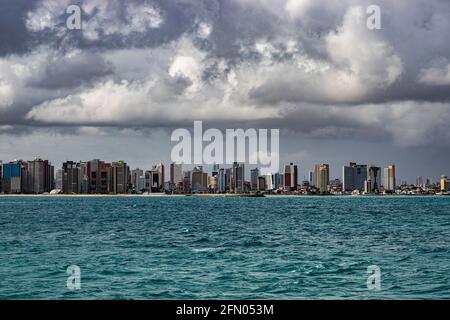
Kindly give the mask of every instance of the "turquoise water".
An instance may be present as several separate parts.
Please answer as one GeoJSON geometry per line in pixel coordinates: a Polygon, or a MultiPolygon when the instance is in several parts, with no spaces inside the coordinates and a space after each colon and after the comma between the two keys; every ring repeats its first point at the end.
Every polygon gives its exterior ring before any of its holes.
{"type": "Polygon", "coordinates": [[[318,299],[342,298],[347,299],[450,299],[450,197],[292,197],[258,198],[154,197],[100,197],[84,198],[62,197],[0,197],[0,299],[318,299]],[[367,268],[372,264],[381,268],[381,291],[372,291],[367,288],[367,268]],[[68,265],[78,265],[81,270],[81,289],[73,291],[66,288],[68,265]]]}

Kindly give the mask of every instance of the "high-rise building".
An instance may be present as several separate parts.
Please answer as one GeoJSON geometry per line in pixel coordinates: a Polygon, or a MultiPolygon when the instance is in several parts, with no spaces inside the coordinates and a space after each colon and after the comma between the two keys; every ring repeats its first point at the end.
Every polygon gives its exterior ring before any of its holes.
{"type": "Polygon", "coordinates": [[[271,173],[267,173],[269,174],[266,174],[265,178],[266,184],[266,190],[269,191],[273,190],[274,189],[273,176],[271,173]]]}
{"type": "Polygon", "coordinates": [[[62,174],[62,192],[66,194],[76,194],[80,193],[81,189],[80,180],[80,172],[79,174],[80,169],[77,163],[72,161],[68,161],[63,163],[62,174]]]}
{"type": "Polygon", "coordinates": [[[274,190],[278,190],[280,187],[280,174],[277,172],[278,173],[274,173],[272,179],[273,184],[273,188],[274,190]]]}
{"type": "Polygon", "coordinates": [[[44,160],[37,158],[34,160],[28,162],[28,170],[30,179],[28,183],[28,192],[36,194],[42,194],[40,193],[50,192],[53,187],[54,183],[54,167],[50,164],[48,160],[44,160]]]}
{"type": "Polygon", "coordinates": [[[233,170],[232,168],[229,168],[225,169],[225,191],[228,192],[233,192],[234,188],[233,190],[232,185],[234,185],[233,178],[233,170]]]}
{"type": "Polygon", "coordinates": [[[250,170],[250,181],[251,189],[252,191],[256,191],[258,188],[258,180],[260,173],[259,169],[257,168],[250,170]]]}
{"type": "Polygon", "coordinates": [[[283,178],[284,184],[284,189],[288,191],[292,191],[297,190],[298,180],[298,167],[292,163],[289,163],[291,164],[285,166],[284,171],[284,180],[283,178]]]}
{"type": "Polygon", "coordinates": [[[89,163],[85,161],[80,161],[78,164],[79,171],[79,175],[80,191],[83,194],[88,194],[89,192],[89,163]]]}
{"type": "Polygon", "coordinates": [[[379,192],[381,184],[381,168],[376,166],[369,166],[368,169],[368,177],[366,181],[365,192],[367,193],[371,193],[375,192],[375,193],[379,192]]]}
{"type": "Polygon", "coordinates": [[[257,192],[258,191],[262,192],[266,190],[266,181],[265,177],[261,176],[259,177],[258,178],[258,188],[257,192]]]}
{"type": "Polygon", "coordinates": [[[213,193],[216,193],[218,188],[217,187],[218,178],[217,173],[216,175],[209,177],[208,189],[213,193]]]}
{"type": "Polygon", "coordinates": [[[310,186],[314,186],[314,173],[313,171],[309,171],[308,176],[309,187],[310,186]]]}
{"type": "Polygon", "coordinates": [[[191,171],[186,171],[184,172],[183,173],[183,185],[182,187],[183,193],[191,193],[191,171]]]}
{"type": "Polygon", "coordinates": [[[440,180],[440,188],[442,192],[446,192],[450,191],[450,179],[446,176],[442,176],[440,180]]]}
{"type": "Polygon", "coordinates": [[[191,192],[196,193],[198,193],[207,192],[208,188],[208,177],[207,173],[203,171],[202,167],[195,167],[191,172],[191,192]]]}
{"type": "Polygon", "coordinates": [[[239,194],[244,192],[244,184],[245,176],[244,163],[239,163],[235,162],[233,163],[232,172],[232,192],[239,194]]]}
{"type": "Polygon", "coordinates": [[[137,193],[141,193],[145,188],[145,178],[144,171],[138,168],[131,171],[131,186],[133,191],[137,193]]]}
{"type": "Polygon", "coordinates": [[[164,187],[165,177],[165,168],[163,164],[162,163],[158,163],[155,167],[155,169],[158,173],[159,178],[158,185],[158,189],[161,191],[163,191],[164,187]]]}
{"type": "Polygon", "coordinates": [[[55,182],[55,189],[57,189],[62,191],[63,189],[63,179],[64,173],[63,169],[57,169],[55,175],[56,175],[55,182]]]}
{"type": "Polygon", "coordinates": [[[172,191],[174,191],[181,185],[183,180],[182,169],[182,164],[171,163],[170,166],[170,183],[172,191]]]}
{"type": "Polygon", "coordinates": [[[220,168],[218,172],[217,178],[217,189],[218,193],[225,193],[226,191],[225,171],[225,169],[224,168],[220,168]]]}
{"type": "Polygon", "coordinates": [[[160,163],[156,165],[150,170],[146,172],[145,176],[146,182],[146,189],[150,192],[160,192],[164,191],[164,164],[160,163]]]}
{"type": "Polygon", "coordinates": [[[105,162],[98,159],[94,159],[88,163],[89,183],[89,193],[96,194],[106,194],[110,192],[109,188],[110,186],[110,170],[111,164],[105,162]]]}
{"type": "Polygon", "coordinates": [[[315,186],[319,189],[321,193],[327,192],[330,180],[329,164],[318,164],[316,165],[315,166],[315,173],[314,171],[315,179],[315,186]]]}
{"type": "Polygon", "coordinates": [[[365,181],[367,180],[368,170],[367,165],[359,164],[352,162],[347,166],[343,166],[343,191],[348,191],[348,192],[356,190],[361,191],[365,191],[365,181]]]}
{"type": "Polygon", "coordinates": [[[279,175],[279,188],[285,189],[284,188],[284,173],[280,174],[279,175]]]}
{"type": "Polygon", "coordinates": [[[3,191],[6,193],[12,193],[14,194],[23,193],[22,188],[22,161],[16,161],[18,160],[7,163],[3,163],[2,168],[2,177],[3,191]]]}
{"type": "Polygon", "coordinates": [[[160,178],[160,171],[155,167],[154,166],[152,170],[149,170],[145,172],[145,179],[146,187],[145,189],[149,192],[160,192],[162,191],[162,187],[160,184],[161,179],[160,178]]]}
{"type": "Polygon", "coordinates": [[[395,165],[390,165],[386,168],[384,168],[384,189],[391,192],[395,190],[396,186],[396,170],[395,165]]]}
{"type": "Polygon", "coordinates": [[[128,186],[129,182],[128,181],[129,169],[127,165],[124,161],[121,160],[117,162],[113,162],[110,168],[109,183],[110,183],[109,190],[110,193],[120,194],[124,194],[128,192],[128,186]]]}

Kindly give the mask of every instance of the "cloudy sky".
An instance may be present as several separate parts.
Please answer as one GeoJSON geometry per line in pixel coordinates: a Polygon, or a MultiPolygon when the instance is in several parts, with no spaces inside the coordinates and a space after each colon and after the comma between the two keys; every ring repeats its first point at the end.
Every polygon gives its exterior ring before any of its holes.
{"type": "Polygon", "coordinates": [[[339,177],[342,165],[352,160],[383,166],[393,162],[398,166],[399,179],[412,181],[419,175],[434,177],[450,173],[450,0],[339,0],[166,0],[154,1],[82,0],[3,0],[0,4],[0,160],[30,159],[36,156],[50,159],[58,166],[66,159],[80,160],[100,157],[110,161],[123,159],[132,165],[146,168],[159,161],[169,162],[171,148],[170,135],[174,128],[192,128],[194,120],[203,120],[204,126],[222,128],[280,128],[281,162],[297,162],[302,176],[317,162],[331,163],[333,177],[339,177]],[[82,30],[68,30],[66,8],[77,3],[82,9],[82,30]],[[366,8],[372,4],[380,5],[382,30],[369,30],[366,25],[366,8]]]}

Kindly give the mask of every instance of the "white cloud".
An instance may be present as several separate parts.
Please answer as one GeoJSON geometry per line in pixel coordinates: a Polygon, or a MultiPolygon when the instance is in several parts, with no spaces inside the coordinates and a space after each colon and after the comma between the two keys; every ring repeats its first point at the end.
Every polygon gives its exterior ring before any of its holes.
{"type": "Polygon", "coordinates": [[[362,7],[350,7],[345,15],[343,24],[336,33],[331,33],[327,36],[326,41],[327,50],[332,60],[340,70],[330,80],[327,90],[332,90],[333,83],[341,83],[341,87],[339,91],[350,98],[360,98],[374,90],[387,87],[394,83],[400,76],[403,71],[402,61],[391,46],[385,41],[377,36],[376,31],[370,30],[366,27],[366,19],[365,12],[362,7]]]}
{"type": "Polygon", "coordinates": [[[290,17],[295,18],[301,18],[307,14],[308,12],[313,6],[316,1],[312,0],[288,0],[285,5],[285,10],[290,17]]]}
{"type": "MultiPolygon", "coordinates": [[[[82,28],[83,36],[90,40],[99,40],[99,37],[103,34],[108,36],[116,34],[127,36],[134,32],[139,33],[144,33],[151,29],[159,28],[164,21],[160,11],[154,6],[146,2],[131,2],[125,5],[122,1],[116,0],[107,1],[101,0],[92,0],[83,2],[82,7],[82,28]],[[124,5],[124,15],[120,8],[124,5]]],[[[67,7],[72,4],[70,0],[61,0],[57,1],[49,0],[40,1],[36,9],[27,13],[26,26],[29,31],[38,32],[47,29],[56,30],[60,36],[71,31],[66,28],[65,19],[67,18],[66,11],[67,7]]]]}
{"type": "Polygon", "coordinates": [[[35,10],[27,12],[27,18],[25,24],[27,28],[31,31],[36,32],[41,31],[47,29],[52,29],[56,28],[59,21],[58,20],[62,13],[65,13],[67,8],[70,4],[70,0],[62,0],[58,1],[41,1],[35,10]]]}
{"type": "Polygon", "coordinates": [[[419,75],[419,82],[424,84],[431,85],[450,85],[450,63],[441,67],[431,67],[422,69],[419,75]]]}
{"type": "MultiPolygon", "coordinates": [[[[319,137],[378,136],[388,137],[401,146],[436,142],[433,125],[447,118],[447,104],[420,104],[412,101],[369,104],[374,101],[391,101],[391,97],[376,99],[403,80],[406,74],[412,74],[414,84],[447,84],[450,73],[448,60],[438,65],[417,64],[424,67],[420,73],[414,71],[415,59],[401,51],[393,36],[383,30],[367,30],[364,2],[355,0],[329,4],[325,17],[334,19],[309,22],[321,16],[318,7],[326,1],[294,1],[244,0],[246,12],[270,13],[270,17],[282,17],[277,26],[257,37],[252,34],[234,34],[225,22],[228,18],[234,23],[233,16],[224,16],[222,20],[205,12],[190,21],[191,25],[163,44],[138,47],[125,44],[119,48],[102,47],[75,49],[69,40],[62,49],[42,46],[27,54],[0,57],[0,116],[12,122],[48,125],[82,126],[78,133],[99,134],[95,126],[164,126],[199,119],[223,123],[258,120],[268,126],[275,123],[319,137]],[[318,24],[327,25],[316,34],[309,35],[304,31],[318,24]],[[221,51],[216,48],[223,43],[231,44],[221,51]],[[351,2],[362,6],[344,7],[351,2]],[[107,71],[93,66],[106,65],[107,71]]],[[[91,40],[99,39],[101,35],[155,34],[155,29],[170,24],[170,13],[148,2],[126,2],[94,0],[84,2],[82,10],[90,16],[84,27],[84,36],[91,40]]],[[[27,27],[34,32],[49,28],[58,28],[61,10],[51,1],[44,0],[27,17],[27,27]],[[51,15],[39,18],[39,10],[47,10],[51,15]]],[[[429,52],[433,46],[422,52],[421,59],[428,61],[429,52]]],[[[398,99],[409,100],[409,92],[398,99]]],[[[398,13],[399,8],[393,4],[393,11],[398,13]]],[[[251,21],[239,20],[243,25],[251,21]]]]}
{"type": "Polygon", "coordinates": [[[6,108],[11,106],[13,102],[13,89],[11,85],[5,81],[0,80],[0,109],[2,108],[6,108]]]}
{"type": "Polygon", "coordinates": [[[110,1],[90,1],[83,4],[83,9],[89,14],[96,14],[83,24],[83,35],[90,40],[99,40],[101,33],[107,36],[117,34],[127,36],[134,32],[143,33],[151,29],[159,28],[164,21],[159,10],[155,7],[147,3],[136,3],[132,2],[125,5],[124,15],[120,15],[122,11],[117,9],[122,3],[115,1],[109,2],[110,1]]]}

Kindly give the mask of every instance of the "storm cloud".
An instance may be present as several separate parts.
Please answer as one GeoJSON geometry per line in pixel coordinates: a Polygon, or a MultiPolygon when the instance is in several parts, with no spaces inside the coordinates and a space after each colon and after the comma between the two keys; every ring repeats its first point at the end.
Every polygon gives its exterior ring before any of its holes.
{"type": "Polygon", "coordinates": [[[250,126],[267,128],[276,127],[300,137],[333,141],[382,141],[386,144],[403,148],[450,146],[450,43],[447,38],[450,27],[450,2],[443,0],[377,1],[355,0],[336,1],[314,0],[217,0],[127,1],[111,0],[67,1],[38,0],[34,1],[3,1],[0,5],[0,129],[0,140],[3,134],[31,134],[36,129],[76,135],[78,128],[90,127],[95,133],[111,126],[120,130],[130,128],[146,129],[191,126],[193,120],[201,120],[218,127],[250,126]],[[78,4],[82,10],[82,30],[70,30],[66,28],[67,6],[78,4]],[[373,4],[380,6],[382,28],[378,31],[367,28],[367,7],[373,4]]]}

